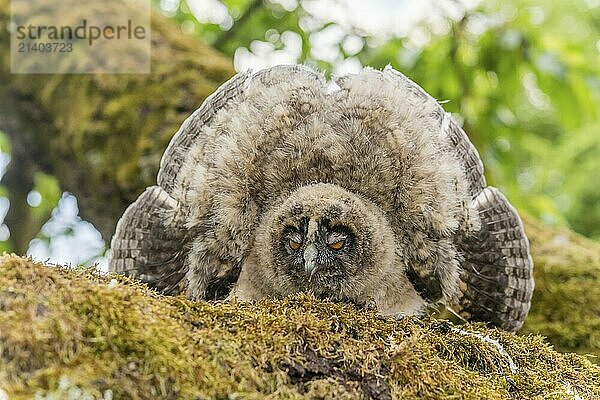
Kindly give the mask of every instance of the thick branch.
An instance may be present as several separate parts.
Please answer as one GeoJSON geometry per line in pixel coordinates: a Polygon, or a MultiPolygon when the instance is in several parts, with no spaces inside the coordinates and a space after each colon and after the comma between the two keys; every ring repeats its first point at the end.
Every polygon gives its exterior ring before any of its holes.
{"type": "MultiPolygon", "coordinates": [[[[184,119],[211,93],[234,72],[229,60],[192,37],[182,34],[178,27],[160,15],[153,14],[151,24],[152,50],[151,75],[92,75],[14,75],[9,73],[9,35],[6,29],[0,30],[0,129],[7,132],[13,144],[27,149],[37,169],[57,177],[62,189],[74,193],[78,199],[82,216],[95,224],[105,239],[110,239],[116,221],[126,207],[145,187],[154,183],[161,155],[172,136],[184,119]]],[[[9,12],[9,0],[0,0],[0,26],[8,26],[9,12]]]]}

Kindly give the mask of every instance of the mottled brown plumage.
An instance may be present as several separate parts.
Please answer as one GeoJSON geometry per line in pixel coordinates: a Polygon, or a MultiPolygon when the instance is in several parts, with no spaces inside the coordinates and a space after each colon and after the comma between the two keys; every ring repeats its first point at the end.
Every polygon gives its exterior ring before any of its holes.
{"type": "Polygon", "coordinates": [[[157,183],[128,208],[118,225],[112,244],[109,269],[134,276],[167,293],[187,292],[188,297],[210,299],[234,297],[245,301],[309,290],[321,297],[361,304],[373,302],[382,315],[419,314],[429,304],[440,302],[456,306],[467,318],[486,321],[508,330],[519,329],[528,311],[533,288],[532,267],[528,245],[518,214],[497,190],[486,185],[479,156],[463,131],[431,96],[391,67],[381,71],[365,68],[360,74],[343,76],[328,86],[320,74],[302,66],[279,66],[257,72],[239,74],[221,87],[184,123],[163,156],[157,183]]]}

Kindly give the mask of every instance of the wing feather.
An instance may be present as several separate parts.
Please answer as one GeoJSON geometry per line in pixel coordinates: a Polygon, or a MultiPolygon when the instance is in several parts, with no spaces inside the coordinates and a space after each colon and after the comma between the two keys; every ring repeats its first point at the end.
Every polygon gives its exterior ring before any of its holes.
{"type": "Polygon", "coordinates": [[[438,120],[440,125],[440,132],[448,137],[464,170],[469,183],[469,193],[474,200],[487,185],[485,180],[483,164],[476,149],[464,131],[452,118],[450,114],[446,112],[438,102],[417,84],[400,72],[388,66],[383,70],[383,74],[389,78],[400,82],[406,87],[408,91],[423,99],[429,99],[437,104],[432,116],[438,120]]]}
{"type": "Polygon", "coordinates": [[[170,142],[161,159],[157,182],[167,193],[172,194],[176,179],[186,156],[190,148],[198,139],[204,127],[210,124],[211,121],[217,112],[242,96],[252,75],[251,70],[237,74],[224,84],[215,92],[207,98],[201,106],[190,116],[185,121],[170,142]]]}

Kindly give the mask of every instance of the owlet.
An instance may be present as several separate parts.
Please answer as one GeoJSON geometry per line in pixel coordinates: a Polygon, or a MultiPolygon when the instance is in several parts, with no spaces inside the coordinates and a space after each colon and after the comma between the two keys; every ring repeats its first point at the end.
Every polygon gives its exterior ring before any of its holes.
{"type": "Polygon", "coordinates": [[[391,67],[378,71],[370,68],[326,82],[322,74],[301,66],[277,66],[265,70],[240,73],[221,86],[183,124],[163,154],[156,186],[149,187],[124,213],[112,238],[109,269],[134,277],[167,294],[185,292],[189,298],[257,300],[268,296],[282,297],[300,291],[311,291],[316,297],[359,304],[374,304],[382,315],[409,315],[422,313],[429,304],[442,303],[455,308],[468,319],[483,321],[507,330],[519,330],[528,312],[533,290],[532,264],[528,242],[517,212],[497,189],[487,186],[478,153],[460,126],[420,87],[391,67]]]}

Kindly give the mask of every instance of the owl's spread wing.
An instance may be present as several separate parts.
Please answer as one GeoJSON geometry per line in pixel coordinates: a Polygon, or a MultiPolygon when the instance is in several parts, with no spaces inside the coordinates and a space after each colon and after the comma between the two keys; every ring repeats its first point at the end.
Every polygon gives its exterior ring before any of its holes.
{"type": "MultiPolygon", "coordinates": [[[[487,186],[482,162],[477,151],[463,130],[441,106],[438,102],[415,83],[398,71],[388,67],[380,72],[368,69],[362,72],[366,83],[372,79],[407,96],[417,115],[424,109],[438,124],[438,133],[446,138],[448,149],[454,152],[468,182],[467,190],[472,200],[470,207],[480,215],[481,229],[476,232],[461,232],[456,237],[456,246],[464,258],[461,264],[460,278],[459,309],[469,319],[488,322],[507,330],[516,330],[520,328],[528,312],[533,289],[532,262],[529,253],[529,245],[520,219],[516,211],[499,191],[487,186]]],[[[439,298],[443,288],[441,281],[435,270],[414,265],[408,267],[407,274],[413,274],[411,280],[425,297],[439,298]]],[[[338,84],[343,87],[345,78],[341,77],[338,84]]]]}
{"type": "Polygon", "coordinates": [[[112,239],[109,260],[109,270],[134,277],[167,294],[176,294],[182,291],[182,281],[186,273],[184,264],[185,254],[186,232],[177,213],[177,202],[159,186],[152,186],[140,195],[136,201],[129,206],[117,224],[116,232],[112,239]]]}
{"type": "MultiPolygon", "coordinates": [[[[532,269],[533,265],[529,250],[529,244],[521,221],[517,212],[497,189],[487,186],[482,162],[477,151],[463,130],[437,102],[432,117],[439,121],[440,133],[447,137],[455,150],[469,184],[468,190],[473,201],[471,205],[480,215],[482,229],[456,243],[463,257],[458,308],[463,315],[471,320],[483,321],[510,331],[519,330],[529,310],[534,284],[532,269]]],[[[435,101],[421,87],[399,72],[388,67],[382,73],[391,79],[399,80],[409,92],[426,101],[435,101]]]]}
{"type": "Polygon", "coordinates": [[[485,180],[483,164],[477,151],[462,128],[453,120],[450,114],[446,112],[436,100],[427,93],[418,85],[401,73],[388,66],[382,71],[383,75],[398,82],[405,87],[407,91],[427,101],[435,102],[435,108],[432,116],[439,121],[440,127],[440,133],[448,137],[457,154],[457,158],[462,165],[469,183],[469,193],[474,200],[487,185],[485,180]]]}
{"type": "Polygon", "coordinates": [[[243,100],[248,91],[276,85],[282,82],[289,82],[306,80],[315,81],[322,85],[324,81],[323,76],[310,68],[300,65],[278,65],[252,73],[251,69],[237,74],[218,88],[216,92],[209,96],[200,107],[189,117],[184,122],[169,144],[161,160],[157,181],[171,196],[182,165],[192,145],[203,139],[201,133],[209,126],[218,112],[229,107],[234,104],[243,100]]]}
{"type": "Polygon", "coordinates": [[[222,85],[218,90],[208,97],[200,107],[189,117],[184,122],[178,131],[171,140],[161,159],[157,182],[167,193],[172,194],[176,179],[186,155],[191,147],[198,139],[204,127],[210,124],[211,121],[218,111],[225,107],[231,102],[240,98],[243,94],[248,82],[251,77],[251,71],[250,70],[238,74],[222,85]]]}
{"type": "Polygon", "coordinates": [[[462,315],[471,320],[483,321],[510,331],[516,331],[521,327],[528,313],[534,286],[533,273],[533,264],[529,251],[529,244],[520,219],[516,211],[499,191],[492,187],[488,187],[475,199],[475,206],[480,215],[482,227],[474,236],[466,238],[459,246],[465,258],[462,264],[461,279],[461,293],[458,306],[462,315]]]}
{"type": "MultiPolygon", "coordinates": [[[[201,107],[188,117],[174,136],[162,157],[157,178],[158,186],[151,186],[129,207],[119,221],[111,243],[111,249],[109,257],[109,270],[134,277],[165,293],[177,293],[183,290],[187,259],[193,236],[186,228],[188,205],[181,204],[182,199],[178,198],[174,190],[176,184],[180,178],[182,166],[192,146],[203,140],[202,133],[212,124],[217,113],[243,100],[247,90],[259,90],[265,86],[271,86],[283,81],[292,81],[301,79],[321,80],[322,76],[307,67],[295,65],[282,65],[262,70],[254,74],[250,70],[236,75],[224,84],[205,100],[201,107]]],[[[231,280],[231,274],[219,274],[206,280],[210,283],[209,292],[217,292],[231,280]]]]}
{"type": "Polygon", "coordinates": [[[173,196],[173,190],[181,167],[190,148],[199,138],[204,128],[208,126],[218,111],[241,96],[251,75],[250,71],[236,75],[205,100],[201,107],[188,117],[174,136],[162,157],[157,178],[158,186],[149,187],[128,208],[118,222],[116,230],[111,242],[111,249],[109,255],[109,270],[134,277],[167,294],[175,294],[184,290],[184,279],[186,271],[186,260],[191,238],[185,227],[184,209],[173,196]]]}

